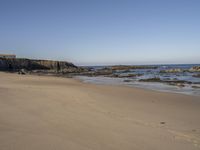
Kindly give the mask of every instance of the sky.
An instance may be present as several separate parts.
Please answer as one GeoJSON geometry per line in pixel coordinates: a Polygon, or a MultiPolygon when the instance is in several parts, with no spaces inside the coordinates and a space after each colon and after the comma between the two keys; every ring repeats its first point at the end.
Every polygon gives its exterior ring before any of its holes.
{"type": "Polygon", "coordinates": [[[16,54],[18,57],[38,59],[48,59],[69,61],[79,65],[102,65],[125,64],[175,64],[200,63],[200,0],[0,0],[0,53],[16,54]]]}

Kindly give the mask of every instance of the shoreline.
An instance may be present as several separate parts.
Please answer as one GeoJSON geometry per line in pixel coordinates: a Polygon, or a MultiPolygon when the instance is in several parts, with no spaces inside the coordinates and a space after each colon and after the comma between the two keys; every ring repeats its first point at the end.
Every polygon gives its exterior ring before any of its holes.
{"type": "MultiPolygon", "coordinates": [[[[68,76],[60,74],[46,74],[30,73],[32,74],[27,74],[24,76],[35,76],[48,77],[52,77],[68,79],[73,79],[77,81],[85,84],[100,85],[111,86],[115,86],[124,87],[133,88],[150,91],[155,92],[167,93],[176,94],[187,95],[189,96],[200,97],[200,91],[199,89],[195,89],[199,91],[198,92],[197,94],[192,93],[192,92],[174,91],[171,89],[175,88],[179,88],[180,90],[180,87],[173,85],[168,85],[163,83],[155,82],[143,82],[143,84],[148,86],[150,87],[145,87],[138,84],[139,85],[129,84],[125,83],[127,82],[122,81],[122,83],[117,83],[117,82],[113,84],[111,83],[103,83],[102,81],[98,83],[92,82],[94,81],[89,81],[89,82],[84,79],[85,78],[100,78],[104,79],[109,78],[115,80],[121,80],[119,79],[126,80],[122,78],[119,78],[105,77],[101,77],[95,76],[97,77],[80,76],[74,76],[72,75],[68,76]],[[151,85],[149,84],[155,85],[168,86],[172,88],[170,89],[158,89],[151,87],[151,85]]],[[[20,75],[16,73],[18,72],[10,72],[0,71],[0,72],[4,73],[20,75]]],[[[142,82],[137,82],[140,83],[142,82]]]]}
{"type": "MultiPolygon", "coordinates": [[[[180,90],[181,90],[182,87],[180,87],[173,85],[168,85],[163,83],[153,82],[127,82],[129,83],[122,81],[117,81],[113,83],[106,82],[106,83],[102,80],[107,78],[109,77],[94,77],[78,76],[74,77],[74,78],[81,82],[88,84],[88,83],[91,84],[111,86],[118,86],[134,88],[138,88],[142,90],[148,90],[158,92],[171,93],[187,95],[191,96],[200,97],[200,91],[199,89],[193,89],[193,93],[192,91],[177,91],[180,90]],[[101,78],[101,81],[95,81],[84,79],[85,78],[91,79],[94,78],[101,78]],[[164,88],[163,89],[159,89],[154,87],[153,86],[157,85],[164,88]],[[196,90],[197,93],[195,93],[195,90],[196,90]],[[175,89],[177,90],[173,90],[174,89],[175,89]],[[146,86],[148,87],[145,87],[146,86]]],[[[108,78],[111,80],[120,80],[120,78],[108,78]]],[[[124,80],[123,78],[122,80],[124,80]]]]}
{"type": "Polygon", "coordinates": [[[168,149],[175,150],[198,150],[200,147],[200,122],[199,118],[200,110],[200,102],[198,97],[179,94],[153,91],[136,88],[122,86],[102,85],[90,84],[71,78],[61,78],[50,76],[22,75],[6,73],[0,72],[0,128],[0,144],[2,149],[7,150],[11,147],[17,150],[29,149],[30,150],[49,150],[53,149],[66,150],[64,149],[74,150],[78,149],[83,150],[94,149],[117,150],[130,150],[134,149],[141,150],[153,150],[157,149],[168,150],[168,149]]]}

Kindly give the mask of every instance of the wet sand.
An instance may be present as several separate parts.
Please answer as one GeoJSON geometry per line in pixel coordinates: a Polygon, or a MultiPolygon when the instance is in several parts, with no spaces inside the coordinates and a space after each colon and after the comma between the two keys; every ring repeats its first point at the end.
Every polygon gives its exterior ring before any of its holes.
{"type": "Polygon", "coordinates": [[[63,78],[12,74],[0,72],[0,149],[5,150],[63,150],[155,150],[196,150],[200,149],[200,97],[190,96],[178,94],[165,93],[134,88],[118,86],[97,85],[84,83],[73,79],[63,78]]]}

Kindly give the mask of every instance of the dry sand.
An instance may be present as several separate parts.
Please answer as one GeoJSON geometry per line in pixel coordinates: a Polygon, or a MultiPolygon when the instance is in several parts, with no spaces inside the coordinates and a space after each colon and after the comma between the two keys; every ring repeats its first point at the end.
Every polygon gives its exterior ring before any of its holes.
{"type": "Polygon", "coordinates": [[[25,75],[25,76],[0,72],[0,150],[195,150],[200,149],[200,97],[195,97],[177,94],[157,92],[134,88],[113,86],[97,85],[82,83],[73,79],[25,75]]]}

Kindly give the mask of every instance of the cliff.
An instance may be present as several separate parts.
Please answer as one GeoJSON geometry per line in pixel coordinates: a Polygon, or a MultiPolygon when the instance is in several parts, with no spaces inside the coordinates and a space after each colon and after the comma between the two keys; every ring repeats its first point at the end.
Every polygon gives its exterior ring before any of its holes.
{"type": "Polygon", "coordinates": [[[74,70],[78,69],[78,67],[71,63],[63,61],[59,61],[45,60],[35,60],[31,59],[15,58],[0,58],[0,70],[9,71],[17,71],[21,69],[32,70],[48,70],[65,71],[74,70]]]}

